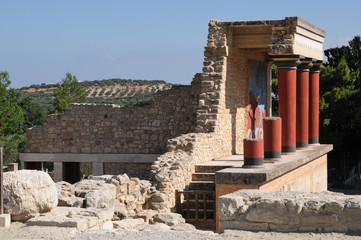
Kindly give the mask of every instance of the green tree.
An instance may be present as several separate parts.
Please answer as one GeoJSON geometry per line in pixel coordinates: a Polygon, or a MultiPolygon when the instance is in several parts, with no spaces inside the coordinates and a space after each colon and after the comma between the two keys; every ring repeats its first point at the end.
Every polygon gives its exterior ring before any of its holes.
{"type": "MultiPolygon", "coordinates": [[[[357,71],[361,72],[361,39],[359,35],[355,36],[352,40],[348,42],[349,44],[348,46],[344,46],[333,48],[332,48],[325,50],[325,55],[327,58],[327,65],[332,67],[336,67],[341,61],[342,58],[345,58],[347,64],[351,72],[355,72],[357,71]]],[[[356,85],[359,89],[361,86],[361,80],[360,75],[356,80],[356,85]]]]}
{"type": "Polygon", "coordinates": [[[19,158],[19,153],[24,151],[25,147],[26,138],[24,134],[21,135],[17,134],[18,135],[14,135],[0,136],[0,147],[3,147],[4,151],[3,158],[4,156],[4,166],[8,165],[10,163],[17,162],[19,158]]]}
{"type": "Polygon", "coordinates": [[[0,135],[4,135],[17,134],[22,133],[23,129],[22,125],[24,121],[24,117],[21,108],[18,103],[20,95],[17,91],[13,89],[7,90],[7,89],[11,83],[8,72],[4,71],[0,71],[0,135]]]}
{"type": "Polygon", "coordinates": [[[361,59],[360,39],[357,35],[354,39],[349,42],[349,46],[344,46],[326,50],[325,54],[328,58],[328,62],[322,70],[320,74],[320,141],[323,143],[334,143],[334,149],[329,155],[329,170],[330,182],[342,182],[348,178],[350,170],[353,166],[357,165],[360,160],[361,152],[359,145],[361,141],[361,112],[360,65],[357,64],[361,59]]]}
{"type": "Polygon", "coordinates": [[[77,79],[76,76],[69,73],[66,73],[66,78],[63,78],[60,86],[58,91],[54,91],[54,106],[56,111],[60,113],[64,113],[65,110],[69,107],[71,103],[81,103],[86,101],[86,93],[79,84],[77,79]]]}
{"type": "Polygon", "coordinates": [[[47,113],[47,109],[40,105],[40,103],[35,101],[31,98],[28,96],[22,96],[20,100],[19,104],[24,114],[24,123],[23,125],[25,133],[26,129],[30,128],[37,125],[42,125],[45,121],[47,113]]]}

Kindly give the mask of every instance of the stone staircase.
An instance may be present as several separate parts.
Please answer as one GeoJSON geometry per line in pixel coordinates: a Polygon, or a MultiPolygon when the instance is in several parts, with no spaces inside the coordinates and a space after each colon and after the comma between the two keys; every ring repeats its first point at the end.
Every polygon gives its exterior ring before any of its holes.
{"type": "Polygon", "coordinates": [[[215,221],[215,172],[225,168],[230,167],[229,165],[221,165],[201,164],[195,166],[195,173],[192,174],[192,181],[190,182],[188,190],[179,193],[184,195],[183,201],[178,208],[178,212],[185,218],[187,222],[195,223],[200,222],[206,222],[211,223],[215,221]]]}

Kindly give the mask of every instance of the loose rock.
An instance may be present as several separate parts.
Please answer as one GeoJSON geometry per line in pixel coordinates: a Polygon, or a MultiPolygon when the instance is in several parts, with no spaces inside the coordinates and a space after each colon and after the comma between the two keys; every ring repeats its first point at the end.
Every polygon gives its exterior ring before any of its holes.
{"type": "Polygon", "coordinates": [[[58,195],[56,185],[47,173],[41,171],[31,170],[19,170],[21,171],[9,172],[4,172],[4,209],[5,213],[11,214],[12,220],[19,220],[21,221],[26,220],[41,213],[48,212],[57,206],[58,202],[58,195]]]}

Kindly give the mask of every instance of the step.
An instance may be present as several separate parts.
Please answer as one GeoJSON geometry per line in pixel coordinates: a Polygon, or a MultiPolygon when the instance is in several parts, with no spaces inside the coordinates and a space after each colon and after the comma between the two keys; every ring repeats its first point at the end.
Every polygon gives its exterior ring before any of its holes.
{"type": "Polygon", "coordinates": [[[192,176],[192,181],[215,181],[215,173],[193,173],[192,176]]]}
{"type": "Polygon", "coordinates": [[[225,168],[233,167],[230,165],[196,165],[195,168],[195,172],[198,173],[214,173],[225,168]]]}
{"type": "Polygon", "coordinates": [[[215,183],[212,181],[193,181],[191,182],[190,182],[189,186],[189,190],[213,190],[214,192],[215,188],[215,183]]]}

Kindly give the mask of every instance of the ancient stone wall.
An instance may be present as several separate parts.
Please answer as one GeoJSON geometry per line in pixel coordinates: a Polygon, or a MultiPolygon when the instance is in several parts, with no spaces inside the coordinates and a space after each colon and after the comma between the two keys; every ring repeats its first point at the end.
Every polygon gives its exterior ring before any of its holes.
{"type": "Polygon", "coordinates": [[[196,77],[191,86],[175,86],[171,90],[163,92],[159,92],[152,101],[150,105],[142,106],[127,107],[121,108],[117,105],[103,104],[73,104],[66,110],[64,114],[49,115],[43,126],[38,126],[29,130],[27,134],[27,141],[26,152],[41,153],[124,153],[128,154],[139,153],[147,154],[150,153],[162,153],[166,151],[167,140],[185,133],[192,132],[195,130],[196,120],[196,107],[198,102],[199,90],[199,81],[196,77]]]}
{"type": "Polygon", "coordinates": [[[205,48],[205,54],[204,63],[201,86],[201,90],[197,120],[197,132],[213,132],[220,138],[215,142],[219,142],[220,146],[224,152],[224,155],[237,154],[243,153],[243,139],[246,135],[248,106],[249,101],[248,92],[249,60],[240,54],[229,54],[229,47],[232,41],[232,35],[227,28],[226,24],[219,21],[210,21],[209,26],[209,33],[207,46],[205,48]]]}
{"type": "Polygon", "coordinates": [[[287,192],[270,192],[258,190],[241,190],[218,198],[219,229],[221,233],[226,229],[236,229],[256,231],[324,231],[328,232],[333,231],[339,231],[343,232],[350,231],[361,231],[361,197],[356,195],[345,195],[338,193],[327,192],[317,193],[287,192]]]}
{"type": "Polygon", "coordinates": [[[104,174],[114,175],[121,174],[126,174],[131,177],[136,177],[142,179],[149,179],[150,175],[151,167],[153,163],[134,163],[130,162],[120,163],[113,162],[111,163],[104,163],[104,174]]]}

